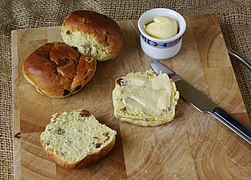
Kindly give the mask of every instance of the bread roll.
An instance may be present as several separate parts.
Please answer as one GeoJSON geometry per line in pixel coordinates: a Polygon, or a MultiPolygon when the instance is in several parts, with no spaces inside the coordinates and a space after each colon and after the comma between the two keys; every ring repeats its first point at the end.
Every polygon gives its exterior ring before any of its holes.
{"type": "Polygon", "coordinates": [[[31,54],[23,63],[22,67],[22,71],[24,76],[30,83],[34,85],[39,92],[47,96],[54,98],[63,98],[71,95],[80,91],[83,86],[91,80],[94,75],[96,68],[96,61],[93,57],[81,55],[81,54],[71,47],[64,43],[55,43],[48,43],[40,47],[31,54]]]}
{"type": "Polygon", "coordinates": [[[104,15],[92,11],[78,10],[80,11],[75,11],[69,14],[65,19],[61,28],[61,34],[64,42],[71,46],[76,47],[81,54],[93,56],[95,58],[99,61],[104,61],[112,59],[116,57],[119,53],[123,44],[123,36],[122,32],[120,28],[116,22],[110,18],[104,15]]]}
{"type": "Polygon", "coordinates": [[[176,89],[175,83],[170,79],[167,74],[161,74],[157,76],[152,70],[150,70],[143,73],[139,72],[134,73],[130,73],[123,77],[118,78],[115,83],[115,87],[113,91],[113,98],[114,114],[117,119],[123,121],[142,126],[156,126],[172,121],[175,115],[175,107],[179,98],[179,93],[176,89]]]}
{"type": "Polygon", "coordinates": [[[94,163],[98,161],[103,157],[107,155],[112,149],[115,143],[116,137],[116,132],[105,125],[98,122],[95,117],[85,110],[74,110],[76,111],[64,112],[61,114],[55,114],[52,116],[50,124],[48,124],[44,132],[42,132],[40,137],[40,141],[48,156],[54,161],[61,166],[68,169],[82,168],[86,166],[94,163]]]}

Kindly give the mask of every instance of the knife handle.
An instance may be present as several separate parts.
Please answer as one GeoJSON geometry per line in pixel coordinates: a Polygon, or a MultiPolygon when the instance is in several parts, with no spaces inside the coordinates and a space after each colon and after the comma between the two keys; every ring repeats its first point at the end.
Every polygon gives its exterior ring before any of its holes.
{"type": "Polygon", "coordinates": [[[236,133],[245,140],[249,143],[251,144],[251,133],[250,129],[247,128],[238,121],[231,116],[229,114],[219,107],[217,107],[213,109],[213,113],[212,114],[219,120],[229,128],[236,133]]]}

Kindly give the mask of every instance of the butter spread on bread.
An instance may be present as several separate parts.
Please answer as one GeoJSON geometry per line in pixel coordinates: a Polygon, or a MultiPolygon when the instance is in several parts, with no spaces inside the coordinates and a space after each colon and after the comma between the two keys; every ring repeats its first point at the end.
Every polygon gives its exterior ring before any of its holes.
{"type": "Polygon", "coordinates": [[[176,89],[175,83],[170,79],[167,74],[161,74],[157,76],[153,71],[150,70],[143,73],[139,72],[134,73],[130,73],[123,77],[117,79],[115,84],[115,88],[113,91],[113,96],[114,114],[117,119],[139,125],[144,126],[155,126],[172,121],[175,114],[175,107],[179,98],[179,93],[176,89]]]}
{"type": "Polygon", "coordinates": [[[81,168],[85,166],[96,162],[102,157],[108,154],[114,146],[116,137],[116,132],[105,125],[100,123],[95,117],[85,110],[78,110],[76,111],[64,112],[61,114],[55,114],[52,116],[50,124],[48,124],[45,130],[40,137],[40,141],[46,152],[49,157],[60,165],[65,168],[81,168]]]}

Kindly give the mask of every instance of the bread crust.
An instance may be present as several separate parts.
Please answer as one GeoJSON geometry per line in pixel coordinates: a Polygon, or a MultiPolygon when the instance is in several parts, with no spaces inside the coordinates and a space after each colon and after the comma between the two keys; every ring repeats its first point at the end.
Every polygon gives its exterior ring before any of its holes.
{"type": "Polygon", "coordinates": [[[96,68],[96,61],[93,57],[87,56],[82,55],[74,49],[65,43],[54,42],[52,43],[48,43],[43,45],[33,52],[23,63],[22,67],[22,71],[24,76],[28,81],[30,83],[35,86],[38,91],[43,94],[52,98],[63,98],[71,95],[80,91],[84,85],[90,81],[94,75],[96,68]]]}
{"type": "Polygon", "coordinates": [[[104,61],[115,58],[118,54],[123,44],[123,36],[122,32],[120,28],[116,22],[110,18],[106,16],[93,11],[78,10],[71,13],[65,19],[61,28],[61,34],[65,42],[66,42],[64,37],[68,35],[73,32],[80,32],[84,35],[90,36],[93,42],[94,42],[103,49],[105,50],[106,54],[106,56],[101,59],[97,57],[94,57],[99,61],[104,61]]]}
{"type": "MultiPolygon", "coordinates": [[[[88,154],[85,158],[75,163],[69,163],[63,160],[58,156],[56,154],[49,150],[45,150],[46,153],[48,157],[62,167],[68,169],[80,169],[93,164],[97,162],[103,157],[110,153],[110,152],[115,144],[116,140],[116,136],[114,136],[113,140],[106,146],[101,149],[101,150],[97,152],[92,154],[88,154]]],[[[42,146],[45,148],[43,144],[43,142],[41,142],[42,146]]]]}
{"type": "Polygon", "coordinates": [[[169,117],[169,118],[164,119],[152,118],[144,119],[128,117],[128,118],[117,115],[119,114],[114,114],[117,119],[121,121],[137,125],[142,126],[158,126],[164,124],[165,124],[172,121],[174,116],[174,115],[169,117]]]}

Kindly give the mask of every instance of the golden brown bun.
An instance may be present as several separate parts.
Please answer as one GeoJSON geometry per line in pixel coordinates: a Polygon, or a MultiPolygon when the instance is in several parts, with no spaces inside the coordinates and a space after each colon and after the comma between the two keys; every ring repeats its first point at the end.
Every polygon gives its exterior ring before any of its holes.
{"type": "Polygon", "coordinates": [[[79,52],[83,54],[88,55],[95,57],[99,61],[104,61],[115,58],[119,53],[122,47],[123,43],[123,36],[122,32],[120,28],[116,22],[110,18],[104,15],[92,11],[78,10],[80,11],[75,11],[69,14],[67,18],[65,19],[63,24],[61,28],[61,34],[63,39],[65,43],[69,44],[71,46],[77,47],[79,52]]]}
{"type": "Polygon", "coordinates": [[[24,76],[30,83],[34,85],[39,92],[47,96],[54,98],[63,98],[75,93],[79,92],[84,85],[91,80],[94,75],[96,68],[96,61],[93,57],[81,55],[81,54],[71,47],[64,43],[55,43],[48,43],[40,47],[36,50],[25,60],[23,64],[22,69],[24,76]]]}

